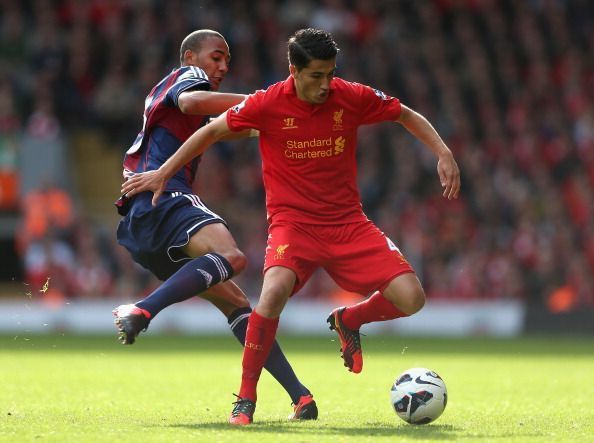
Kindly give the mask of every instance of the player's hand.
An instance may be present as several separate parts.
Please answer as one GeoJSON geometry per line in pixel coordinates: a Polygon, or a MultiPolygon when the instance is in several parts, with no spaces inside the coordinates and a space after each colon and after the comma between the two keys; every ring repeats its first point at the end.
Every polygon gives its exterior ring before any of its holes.
{"type": "Polygon", "coordinates": [[[153,192],[152,205],[156,206],[158,200],[162,194],[164,192],[167,180],[162,176],[158,170],[155,170],[142,173],[135,174],[126,180],[122,185],[121,192],[128,197],[132,197],[137,194],[147,191],[153,192]]]}
{"type": "Polygon", "coordinates": [[[444,188],[443,192],[443,196],[449,200],[458,198],[461,185],[459,168],[451,152],[441,155],[438,160],[437,168],[442,188],[444,188]]]}

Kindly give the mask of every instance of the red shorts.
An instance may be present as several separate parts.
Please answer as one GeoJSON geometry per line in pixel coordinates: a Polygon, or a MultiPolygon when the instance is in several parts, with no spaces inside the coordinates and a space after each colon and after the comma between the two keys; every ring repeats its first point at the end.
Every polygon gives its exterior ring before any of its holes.
{"type": "Polygon", "coordinates": [[[301,289],[317,268],[322,267],[342,289],[366,295],[378,290],[383,290],[399,274],[415,272],[393,242],[368,219],[363,219],[359,222],[337,225],[315,225],[292,222],[271,223],[269,233],[264,266],[264,273],[270,267],[281,266],[291,269],[298,277],[293,293],[301,289]]]}

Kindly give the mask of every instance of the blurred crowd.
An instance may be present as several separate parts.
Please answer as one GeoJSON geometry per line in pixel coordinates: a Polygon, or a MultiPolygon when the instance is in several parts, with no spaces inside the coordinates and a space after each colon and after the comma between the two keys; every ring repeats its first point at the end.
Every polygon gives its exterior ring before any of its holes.
{"type": "MultiPolygon", "coordinates": [[[[397,243],[416,269],[430,299],[517,299],[546,304],[554,312],[594,305],[594,3],[589,0],[422,0],[415,1],[324,0],[194,1],[172,0],[0,0],[0,178],[17,170],[18,146],[15,135],[30,128],[35,118],[58,122],[64,132],[83,126],[107,134],[112,146],[124,152],[140,129],[144,98],[153,85],[179,63],[179,43],[193,29],[208,28],[220,31],[229,41],[233,60],[222,90],[247,93],[287,77],[286,40],[298,28],[312,26],[332,32],[340,47],[337,75],[381,89],[429,118],[457,157],[463,177],[462,198],[450,202],[441,197],[434,157],[397,124],[382,124],[360,130],[359,169],[360,188],[366,213],[397,243]]],[[[260,167],[256,143],[252,140],[219,145],[206,154],[198,178],[198,191],[210,207],[225,218],[251,265],[237,280],[252,298],[258,294],[266,235],[260,167]]],[[[64,285],[66,296],[102,295],[135,296],[155,283],[113,242],[114,232],[103,232],[79,216],[74,217],[69,233],[50,228],[51,235],[20,243],[27,279],[41,282],[54,273],[39,272],[30,256],[40,256],[52,238],[61,238],[63,257],[72,264],[68,275],[80,273],[79,284],[64,285]],[[91,275],[79,269],[89,262],[102,272],[91,275]]],[[[316,276],[299,297],[346,297],[322,273],[316,276]]]]}

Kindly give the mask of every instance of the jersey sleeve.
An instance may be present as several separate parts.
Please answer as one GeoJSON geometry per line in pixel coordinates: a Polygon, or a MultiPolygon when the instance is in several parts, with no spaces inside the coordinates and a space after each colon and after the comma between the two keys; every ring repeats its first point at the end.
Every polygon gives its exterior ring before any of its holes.
{"type": "Polygon", "coordinates": [[[185,91],[194,90],[210,90],[210,83],[207,74],[200,68],[193,66],[188,66],[180,69],[180,74],[172,85],[167,89],[165,101],[169,104],[178,107],[178,99],[180,94],[185,91]]]}
{"type": "Polygon", "coordinates": [[[229,109],[227,113],[227,126],[233,131],[241,131],[247,129],[260,129],[262,118],[261,110],[264,91],[257,91],[257,92],[248,96],[244,101],[229,109]]]}
{"type": "Polygon", "coordinates": [[[392,97],[377,89],[372,88],[368,86],[357,84],[358,93],[361,105],[361,125],[369,124],[384,121],[394,121],[399,118],[401,110],[401,105],[399,99],[392,97]]]}

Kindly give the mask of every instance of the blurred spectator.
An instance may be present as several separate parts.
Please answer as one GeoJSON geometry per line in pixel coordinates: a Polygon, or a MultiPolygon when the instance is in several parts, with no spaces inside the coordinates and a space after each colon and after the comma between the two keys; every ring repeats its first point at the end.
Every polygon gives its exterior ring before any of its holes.
{"type": "MultiPolygon", "coordinates": [[[[267,0],[250,4],[238,0],[216,1],[33,0],[26,2],[0,1],[0,182],[4,171],[13,169],[23,150],[19,136],[25,121],[29,140],[36,138],[48,153],[47,142],[67,137],[68,131],[84,126],[102,134],[124,153],[142,124],[135,119],[151,84],[179,62],[170,48],[178,46],[181,38],[195,28],[209,27],[229,36],[234,67],[226,78],[226,91],[248,92],[284,78],[286,70],[285,40],[299,27],[318,26],[333,32],[342,50],[338,58],[338,75],[376,86],[422,112],[435,124],[459,160],[463,180],[462,199],[456,204],[439,204],[439,185],[434,178],[435,162],[394,124],[361,131],[359,175],[363,201],[368,213],[403,250],[421,275],[429,297],[475,299],[517,298],[562,310],[594,305],[594,39],[594,3],[586,0],[558,1],[463,1],[267,0]]],[[[226,219],[250,262],[239,283],[253,296],[258,292],[266,232],[259,159],[254,140],[229,148],[222,143],[206,155],[199,173],[200,196],[226,219]]],[[[77,290],[85,294],[141,292],[151,282],[109,242],[70,245],[84,280],[112,282],[104,287],[93,284],[77,290]]],[[[321,297],[336,291],[323,272],[300,296],[321,297]]],[[[64,148],[45,158],[68,158],[64,148]]],[[[2,193],[10,187],[2,180],[2,193]]]]}
{"type": "Polygon", "coordinates": [[[42,242],[48,237],[55,237],[65,240],[70,238],[74,223],[75,218],[72,199],[68,193],[62,189],[50,183],[46,183],[41,188],[33,190],[26,195],[22,201],[22,221],[18,234],[20,249],[25,250],[33,243],[38,242],[42,242]]]}
{"type": "Polygon", "coordinates": [[[24,252],[25,282],[30,288],[32,295],[42,293],[45,300],[51,300],[51,303],[61,303],[68,297],[72,295],[72,283],[71,279],[74,263],[77,259],[70,245],[64,240],[55,235],[51,229],[42,238],[29,244],[24,252]]]}
{"type": "Polygon", "coordinates": [[[73,240],[74,248],[77,259],[71,270],[71,275],[72,287],[71,294],[80,298],[87,298],[100,297],[112,294],[112,290],[114,283],[114,277],[111,273],[107,263],[104,258],[98,240],[98,233],[93,224],[81,218],[77,224],[73,233],[74,237],[73,240]]]}
{"type": "Polygon", "coordinates": [[[18,152],[20,176],[20,194],[22,198],[32,190],[44,187],[48,182],[64,189],[70,188],[70,171],[68,153],[68,149],[64,132],[61,124],[55,112],[53,97],[50,84],[46,78],[39,78],[35,86],[35,97],[30,114],[25,122],[24,129],[20,135],[18,152]]]}
{"type": "Polygon", "coordinates": [[[0,210],[13,210],[17,208],[18,198],[18,181],[19,179],[17,166],[19,135],[21,128],[21,122],[17,113],[17,109],[13,87],[8,81],[5,81],[0,78],[0,210]]]}
{"type": "Polygon", "coordinates": [[[72,200],[65,191],[48,183],[42,188],[33,190],[26,195],[22,201],[22,218],[17,235],[17,248],[23,258],[25,281],[35,292],[41,290],[48,280],[52,280],[49,286],[52,291],[48,295],[57,300],[63,299],[71,294],[71,275],[76,258],[70,242],[74,221],[74,212],[72,200]]]}
{"type": "Polygon", "coordinates": [[[126,258],[128,254],[120,254],[121,250],[112,239],[112,232],[106,233],[85,217],[80,217],[71,196],[64,190],[48,183],[26,195],[22,202],[22,220],[18,234],[18,248],[24,264],[25,283],[30,286],[31,293],[43,292],[43,298],[54,303],[60,303],[69,298],[88,298],[118,295],[135,299],[147,292],[155,283],[146,272],[126,258]]]}
{"type": "Polygon", "coordinates": [[[120,145],[124,145],[128,143],[131,136],[131,129],[137,121],[136,115],[137,97],[134,95],[132,86],[129,82],[123,70],[123,68],[113,61],[102,80],[100,80],[95,97],[94,108],[98,121],[113,138],[114,142],[120,145]]]}

